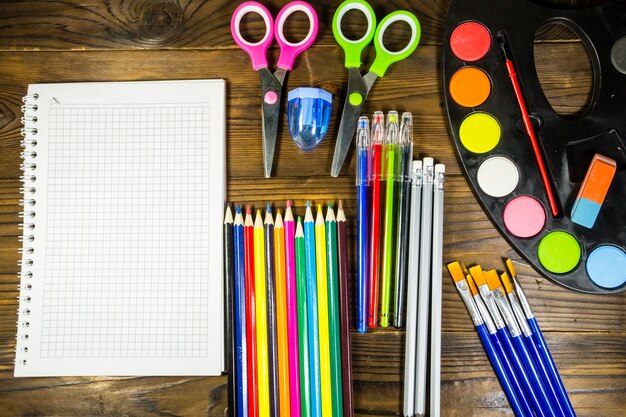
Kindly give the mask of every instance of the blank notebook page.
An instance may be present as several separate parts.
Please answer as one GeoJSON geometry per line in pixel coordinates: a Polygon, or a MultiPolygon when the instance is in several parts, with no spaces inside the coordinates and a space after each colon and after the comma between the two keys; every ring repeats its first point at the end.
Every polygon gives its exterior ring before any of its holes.
{"type": "Polygon", "coordinates": [[[28,103],[38,106],[25,112],[38,118],[26,127],[36,127],[37,132],[27,130],[26,151],[33,177],[33,196],[25,196],[27,216],[25,222],[15,376],[79,375],[217,375],[223,370],[222,214],[225,196],[224,127],[224,82],[220,80],[55,84],[30,85],[28,103]]]}

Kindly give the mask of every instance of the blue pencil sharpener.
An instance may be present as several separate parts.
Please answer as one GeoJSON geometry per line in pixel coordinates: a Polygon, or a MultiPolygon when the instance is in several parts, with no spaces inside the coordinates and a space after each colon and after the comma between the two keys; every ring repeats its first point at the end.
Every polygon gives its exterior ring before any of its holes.
{"type": "Polygon", "coordinates": [[[302,87],[289,91],[288,96],[288,122],[290,135],[298,147],[304,151],[309,151],[313,149],[320,143],[327,132],[329,125],[331,115],[332,101],[332,95],[323,89],[302,87]]]}

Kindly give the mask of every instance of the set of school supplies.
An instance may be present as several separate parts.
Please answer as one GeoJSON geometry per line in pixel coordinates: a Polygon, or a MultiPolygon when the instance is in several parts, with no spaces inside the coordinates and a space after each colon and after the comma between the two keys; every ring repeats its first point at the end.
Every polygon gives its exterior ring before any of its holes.
{"type": "Polygon", "coordinates": [[[516,277],[516,273],[512,262],[507,259],[506,264],[508,271],[500,275],[494,270],[485,271],[478,265],[467,268],[458,262],[450,262],[447,267],[468,310],[490,361],[516,417],[576,417],[575,413],[544,338],[524,292],[516,277]]]}
{"type": "Polygon", "coordinates": [[[224,221],[226,280],[231,289],[229,320],[231,331],[231,405],[234,416],[351,416],[353,408],[348,313],[348,271],[346,218],[340,201],[336,217],[333,207],[329,204],[324,218],[321,205],[318,205],[316,219],[308,202],[304,219],[294,219],[292,208],[288,201],[284,219],[279,209],[274,217],[269,203],[263,220],[259,209],[253,222],[252,209],[248,206],[244,214],[238,205],[234,218],[231,209],[227,207],[224,221]]]}

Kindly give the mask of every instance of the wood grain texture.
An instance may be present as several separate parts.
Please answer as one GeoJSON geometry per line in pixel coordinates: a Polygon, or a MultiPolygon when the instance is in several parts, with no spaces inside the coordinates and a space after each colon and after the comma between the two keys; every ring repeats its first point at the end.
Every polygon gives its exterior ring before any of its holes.
{"type": "MultiPolygon", "coordinates": [[[[343,199],[349,222],[349,240],[355,238],[354,159],[350,156],[339,179],[329,178],[336,129],[347,82],[342,53],[330,33],[330,21],[338,1],[315,1],[321,24],[318,43],[298,60],[286,83],[288,89],[312,84],[332,92],[334,109],[329,132],[321,146],[309,155],[298,150],[289,138],[284,119],[275,158],[274,178],[262,178],[258,76],[250,68],[248,56],[233,46],[229,28],[230,15],[238,3],[222,0],[108,0],[97,2],[27,0],[0,2],[0,232],[0,416],[62,415],[67,416],[223,416],[226,408],[226,378],[157,377],[145,378],[76,377],[16,379],[12,377],[17,300],[19,231],[19,138],[21,98],[29,83],[46,82],[221,78],[227,79],[228,199],[260,206],[270,201],[294,200],[296,214],[302,214],[307,198],[321,203],[343,199]]],[[[573,293],[549,282],[525,264],[498,233],[478,205],[458,166],[442,105],[440,46],[448,0],[391,0],[372,3],[379,17],[398,8],[413,10],[420,19],[424,35],[420,46],[412,58],[391,67],[385,78],[377,81],[366,103],[365,112],[395,109],[414,113],[415,156],[433,156],[447,165],[444,261],[479,262],[487,267],[502,269],[501,257],[512,258],[561,372],[579,417],[626,417],[626,295],[598,296],[573,293]]],[[[443,320],[442,417],[496,417],[512,415],[449,276],[443,272],[443,320]]],[[[376,330],[363,335],[352,332],[356,416],[400,415],[404,332],[396,329],[376,330]]],[[[585,57],[580,44],[552,30],[535,49],[538,61],[555,63],[542,69],[544,91],[557,111],[573,111],[576,103],[585,103],[592,79],[580,66],[569,64],[585,57]]],[[[246,33],[253,37],[263,32],[257,22],[246,24],[246,33]]],[[[265,2],[275,14],[285,2],[265,2]]],[[[304,30],[289,27],[290,36],[304,36],[304,30]]],[[[399,31],[389,40],[393,44],[403,40],[399,31]]],[[[563,4],[582,5],[582,1],[556,0],[563,4]]],[[[374,53],[369,49],[363,62],[371,62],[374,53]]],[[[274,60],[278,50],[270,50],[274,60]]]]}

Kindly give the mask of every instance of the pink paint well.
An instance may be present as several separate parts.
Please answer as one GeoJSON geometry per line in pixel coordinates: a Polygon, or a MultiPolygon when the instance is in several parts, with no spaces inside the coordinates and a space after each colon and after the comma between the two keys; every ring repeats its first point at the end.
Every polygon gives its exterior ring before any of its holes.
{"type": "Polygon", "coordinates": [[[474,62],[484,57],[489,50],[491,43],[491,36],[488,30],[482,24],[475,22],[465,22],[456,27],[452,33],[450,39],[450,48],[456,57],[463,61],[474,62]]]}
{"type": "Polygon", "coordinates": [[[513,235],[520,238],[529,238],[534,236],[541,232],[544,227],[546,219],[546,213],[542,204],[537,200],[530,196],[519,196],[508,202],[504,210],[503,215],[504,223],[508,231],[513,235]]]}

